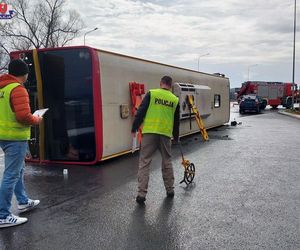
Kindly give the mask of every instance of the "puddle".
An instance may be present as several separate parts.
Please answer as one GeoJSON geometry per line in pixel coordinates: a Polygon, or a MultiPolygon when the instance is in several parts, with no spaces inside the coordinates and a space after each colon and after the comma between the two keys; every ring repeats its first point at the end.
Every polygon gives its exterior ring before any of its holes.
{"type": "Polygon", "coordinates": [[[26,175],[39,176],[58,176],[62,175],[62,169],[61,171],[53,170],[55,171],[50,171],[45,169],[41,170],[34,169],[28,166],[26,166],[26,170],[25,173],[26,175]]]}

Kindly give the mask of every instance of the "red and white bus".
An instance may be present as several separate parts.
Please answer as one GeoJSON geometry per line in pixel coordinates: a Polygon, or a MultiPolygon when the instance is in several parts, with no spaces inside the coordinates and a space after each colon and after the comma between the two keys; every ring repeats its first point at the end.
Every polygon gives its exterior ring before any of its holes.
{"type": "Polygon", "coordinates": [[[193,117],[190,125],[189,116],[189,111],[185,102],[185,95],[194,94],[196,104],[207,128],[219,126],[229,121],[229,79],[223,75],[209,74],[110,52],[84,46],[76,46],[11,52],[11,58],[21,58],[29,64],[30,70],[29,78],[25,85],[29,93],[32,111],[43,108],[49,108],[40,127],[32,127],[32,138],[30,142],[31,160],[46,163],[81,164],[92,164],[124,154],[131,152],[131,128],[133,117],[130,111],[132,107],[129,86],[131,82],[140,83],[146,90],[158,88],[161,77],[168,74],[174,79],[174,93],[180,97],[181,109],[180,135],[182,136],[198,132],[199,130],[193,117]]]}

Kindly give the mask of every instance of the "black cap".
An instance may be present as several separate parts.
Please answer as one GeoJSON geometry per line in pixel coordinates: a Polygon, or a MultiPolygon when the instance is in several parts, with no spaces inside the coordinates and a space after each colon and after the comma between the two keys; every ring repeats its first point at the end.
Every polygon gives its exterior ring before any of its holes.
{"type": "Polygon", "coordinates": [[[17,77],[19,76],[23,76],[29,73],[29,69],[28,66],[23,60],[19,59],[16,59],[11,61],[8,67],[9,74],[10,74],[17,77]]]}

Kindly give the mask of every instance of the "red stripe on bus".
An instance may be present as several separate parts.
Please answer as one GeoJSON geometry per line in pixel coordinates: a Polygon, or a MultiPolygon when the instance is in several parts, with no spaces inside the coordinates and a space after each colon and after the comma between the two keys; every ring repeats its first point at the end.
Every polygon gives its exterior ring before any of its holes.
{"type": "Polygon", "coordinates": [[[89,48],[92,58],[92,70],[93,86],[94,108],[94,116],[95,130],[95,134],[96,154],[95,163],[101,160],[102,159],[103,151],[103,125],[102,104],[101,88],[100,67],[100,63],[97,51],[95,49],[89,48]]]}

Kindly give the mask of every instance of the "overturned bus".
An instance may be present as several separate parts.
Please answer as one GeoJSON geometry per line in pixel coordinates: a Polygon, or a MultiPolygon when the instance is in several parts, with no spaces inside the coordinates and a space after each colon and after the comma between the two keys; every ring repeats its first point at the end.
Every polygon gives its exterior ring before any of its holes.
{"type": "Polygon", "coordinates": [[[94,164],[98,162],[131,152],[131,126],[135,115],[131,112],[132,106],[132,97],[130,92],[129,83],[134,83],[143,87],[143,93],[154,88],[158,88],[161,77],[169,74],[174,80],[173,93],[179,97],[180,103],[180,136],[196,133],[199,129],[191,112],[186,102],[186,95],[192,95],[206,127],[210,128],[222,125],[229,121],[230,108],[229,99],[229,79],[220,74],[209,74],[110,52],[84,46],[76,46],[11,52],[11,59],[21,58],[29,65],[30,69],[28,80],[24,85],[29,93],[32,111],[44,108],[49,108],[40,127],[32,127],[31,139],[29,145],[31,156],[29,160],[46,163],[81,164],[94,164]]]}

